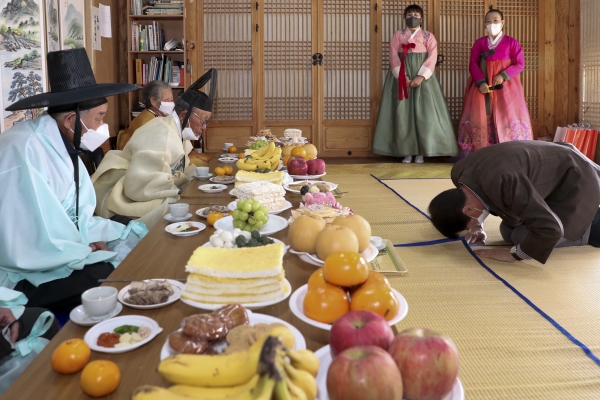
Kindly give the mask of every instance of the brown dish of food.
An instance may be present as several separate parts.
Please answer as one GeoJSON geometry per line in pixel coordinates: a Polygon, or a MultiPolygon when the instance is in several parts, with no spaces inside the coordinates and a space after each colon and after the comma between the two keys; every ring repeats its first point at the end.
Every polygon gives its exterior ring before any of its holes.
{"type": "Polygon", "coordinates": [[[169,344],[172,349],[179,353],[207,354],[210,349],[226,339],[228,333],[235,328],[249,323],[249,319],[245,308],[238,304],[231,304],[214,311],[213,313],[191,315],[183,319],[181,331],[172,333],[169,337],[169,344]]]}

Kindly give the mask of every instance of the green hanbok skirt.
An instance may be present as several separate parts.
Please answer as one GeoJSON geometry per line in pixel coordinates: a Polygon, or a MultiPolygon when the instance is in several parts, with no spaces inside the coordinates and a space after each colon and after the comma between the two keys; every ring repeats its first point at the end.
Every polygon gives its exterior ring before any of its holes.
{"type": "MultiPolygon", "coordinates": [[[[441,86],[435,73],[428,79],[423,81],[418,88],[408,88],[409,99],[398,100],[398,81],[389,70],[384,86],[373,143],[373,153],[387,156],[402,157],[417,155],[429,157],[440,156],[456,156],[459,152],[449,112],[441,86]]],[[[427,56],[427,53],[408,53],[405,65],[407,76],[412,79],[416,76],[427,56]]]]}

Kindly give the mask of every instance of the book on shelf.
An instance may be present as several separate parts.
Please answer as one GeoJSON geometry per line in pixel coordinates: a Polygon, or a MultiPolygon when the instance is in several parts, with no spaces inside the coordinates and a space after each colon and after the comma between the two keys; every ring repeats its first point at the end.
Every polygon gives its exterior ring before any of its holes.
{"type": "Polygon", "coordinates": [[[136,70],[136,84],[141,85],[143,84],[143,71],[142,73],[143,65],[143,60],[141,59],[137,59],[135,60],[136,70]]]}
{"type": "Polygon", "coordinates": [[[147,84],[147,82],[155,80],[161,80],[167,83],[179,83],[180,79],[179,75],[174,81],[173,64],[175,64],[175,68],[178,68],[178,62],[171,59],[173,58],[163,55],[156,57],[151,57],[148,64],[142,59],[135,59],[136,75],[136,84],[143,86],[147,84]]]}
{"type": "Polygon", "coordinates": [[[150,2],[146,0],[131,0],[131,15],[183,15],[184,0],[157,0],[150,2]]]}
{"type": "Polygon", "coordinates": [[[133,20],[131,23],[132,34],[131,35],[132,40],[131,47],[131,51],[161,51],[165,45],[165,34],[162,23],[155,21],[151,21],[151,23],[145,24],[141,24],[137,21],[133,20]]]}

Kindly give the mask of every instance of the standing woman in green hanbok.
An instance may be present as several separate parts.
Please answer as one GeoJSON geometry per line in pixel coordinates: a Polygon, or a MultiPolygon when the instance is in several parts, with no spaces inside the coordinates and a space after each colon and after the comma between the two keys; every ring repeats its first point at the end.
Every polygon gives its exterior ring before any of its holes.
{"type": "Polygon", "coordinates": [[[459,152],[448,108],[440,85],[434,72],[438,54],[436,38],[429,32],[421,29],[423,14],[421,6],[414,4],[403,10],[407,29],[398,30],[390,40],[390,69],[385,80],[373,145],[373,153],[387,156],[404,157],[402,162],[410,163],[415,155],[415,163],[423,163],[423,157],[456,156],[459,152]]]}

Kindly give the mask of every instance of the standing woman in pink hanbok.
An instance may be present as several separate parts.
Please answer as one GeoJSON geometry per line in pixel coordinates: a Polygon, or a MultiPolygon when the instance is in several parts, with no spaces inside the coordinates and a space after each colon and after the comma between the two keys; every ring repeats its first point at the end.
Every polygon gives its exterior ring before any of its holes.
{"type": "Polygon", "coordinates": [[[485,17],[485,26],[489,35],[477,40],[472,47],[469,68],[470,74],[465,93],[462,114],[458,129],[458,143],[460,150],[459,157],[463,157],[483,147],[508,141],[533,139],[532,129],[528,110],[519,76],[525,66],[523,50],[517,40],[502,33],[504,19],[502,11],[490,7],[485,17]],[[502,85],[502,89],[496,89],[497,85],[502,85]]]}

